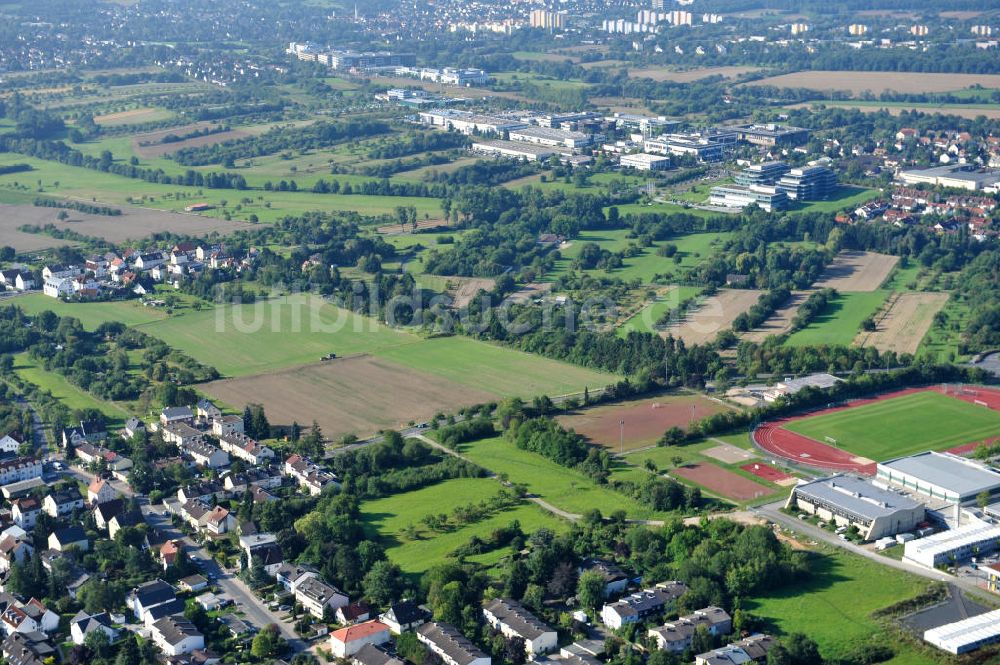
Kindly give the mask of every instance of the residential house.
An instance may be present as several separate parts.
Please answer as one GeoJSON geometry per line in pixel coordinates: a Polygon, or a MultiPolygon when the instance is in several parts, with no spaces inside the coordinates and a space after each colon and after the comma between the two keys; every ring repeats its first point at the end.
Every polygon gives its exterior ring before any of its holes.
{"type": "Polygon", "coordinates": [[[225,490],[233,495],[239,495],[253,487],[262,487],[268,489],[279,488],[282,484],[282,476],[271,468],[252,468],[238,474],[228,473],[223,477],[223,486],[225,490]]]}
{"type": "Polygon", "coordinates": [[[196,403],[196,416],[198,420],[207,424],[222,417],[222,411],[210,401],[206,399],[202,399],[196,403]]]}
{"type": "Polygon", "coordinates": [[[8,454],[17,452],[22,444],[22,442],[9,434],[5,434],[0,440],[0,452],[8,454]]]}
{"type": "Polygon", "coordinates": [[[32,598],[25,604],[12,596],[5,594],[2,615],[0,615],[0,623],[5,634],[10,635],[14,633],[42,632],[47,635],[52,632],[57,630],[59,625],[59,615],[49,609],[39,600],[32,598]]]}
{"type": "Polygon", "coordinates": [[[696,630],[700,627],[704,627],[710,635],[715,636],[726,635],[732,632],[732,620],[729,614],[718,607],[707,607],[648,631],[648,635],[657,645],[658,649],[676,653],[680,653],[690,648],[696,630]]]}
{"type": "Polygon", "coordinates": [[[699,654],[695,657],[695,665],[744,665],[748,663],[765,663],[767,659],[767,654],[777,642],[772,636],[763,634],[757,634],[705,653],[699,654]]]}
{"type": "Polygon", "coordinates": [[[283,560],[281,549],[277,542],[277,537],[271,533],[255,533],[249,534],[244,532],[239,539],[240,546],[246,555],[246,566],[250,567],[259,564],[271,575],[275,575],[282,564],[283,560]]]}
{"type": "Polygon", "coordinates": [[[162,652],[170,657],[188,653],[205,648],[205,638],[192,623],[184,617],[168,616],[155,621],[151,627],[150,635],[153,641],[162,652]]]}
{"type": "Polygon", "coordinates": [[[162,437],[165,442],[176,444],[180,449],[185,449],[197,443],[205,443],[204,433],[185,422],[170,422],[162,425],[162,437]]]}
{"type": "Polygon", "coordinates": [[[28,632],[24,633],[15,633],[7,637],[3,642],[0,651],[7,665],[47,665],[58,660],[59,652],[50,644],[46,635],[40,632],[28,632]]]}
{"type": "Polygon", "coordinates": [[[74,292],[72,279],[68,278],[47,278],[43,285],[43,293],[47,296],[58,299],[70,297],[74,292]]]}
{"type": "Polygon", "coordinates": [[[309,579],[318,576],[318,571],[310,566],[301,564],[282,563],[275,572],[276,582],[281,585],[289,592],[294,594],[300,584],[309,579]]]}
{"type": "Polygon", "coordinates": [[[81,460],[84,464],[88,465],[100,463],[105,464],[110,471],[119,479],[123,479],[126,475],[127,471],[131,469],[133,464],[130,459],[101,446],[88,443],[82,443],[76,446],[75,451],[76,457],[81,460]]]}
{"type": "Polygon", "coordinates": [[[217,505],[203,517],[201,521],[209,534],[216,536],[223,535],[229,532],[235,525],[235,519],[232,515],[229,510],[217,505]]]}
{"type": "Polygon", "coordinates": [[[38,500],[31,497],[24,497],[26,498],[17,499],[12,502],[11,515],[15,524],[24,529],[32,529],[36,524],[38,515],[41,511],[41,504],[38,500]]]}
{"type": "Polygon", "coordinates": [[[42,510],[50,516],[57,519],[67,515],[71,515],[75,511],[84,509],[85,500],[76,487],[73,487],[48,494],[43,500],[42,505],[42,510]]]}
{"type": "Polygon", "coordinates": [[[88,635],[95,632],[100,631],[106,634],[110,643],[116,642],[119,636],[119,631],[114,628],[110,616],[106,611],[97,613],[93,615],[81,610],[70,620],[70,632],[72,641],[78,645],[83,645],[88,635]]]}
{"type": "Polygon", "coordinates": [[[604,624],[613,629],[618,629],[630,623],[637,623],[644,620],[648,617],[664,613],[687,591],[687,586],[680,582],[673,581],[656,585],[656,587],[638,592],[622,598],[617,602],[604,605],[601,612],[601,619],[604,624]]]}
{"type": "Polygon", "coordinates": [[[221,449],[233,456],[254,465],[270,462],[275,456],[274,451],[268,447],[261,444],[244,434],[235,433],[225,434],[219,437],[221,449]]]}
{"type": "Polygon", "coordinates": [[[139,419],[133,416],[127,420],[123,431],[126,437],[131,439],[140,434],[145,433],[146,429],[145,424],[139,419]]]}
{"type": "Polygon", "coordinates": [[[184,449],[185,454],[193,460],[197,466],[211,468],[217,468],[230,465],[230,461],[229,454],[222,450],[204,441],[196,441],[187,445],[184,449]]]}
{"type": "Polygon", "coordinates": [[[77,266],[73,265],[64,266],[60,265],[43,266],[42,273],[43,279],[62,278],[71,278],[81,273],[81,269],[77,266]]]}
{"type": "Polygon", "coordinates": [[[183,503],[191,501],[202,501],[208,503],[214,503],[215,498],[223,498],[227,496],[227,491],[216,483],[211,481],[205,481],[186,485],[178,489],[177,494],[178,500],[183,503]]]}
{"type": "Polygon", "coordinates": [[[319,495],[327,485],[340,486],[335,475],[317,465],[307,458],[294,453],[286,459],[284,465],[284,474],[292,477],[312,495],[319,495]]]}
{"type": "Polygon", "coordinates": [[[125,528],[136,528],[146,523],[141,512],[137,510],[122,510],[108,521],[108,528],[109,538],[114,539],[119,530],[125,528]]]}
{"type": "Polygon", "coordinates": [[[393,633],[397,634],[414,629],[430,620],[430,613],[421,607],[413,600],[407,599],[391,605],[387,611],[379,616],[379,620],[388,626],[393,633]]]}
{"type": "Polygon", "coordinates": [[[523,639],[526,653],[532,657],[546,653],[558,647],[558,636],[556,631],[537,618],[517,601],[501,598],[496,598],[486,603],[482,611],[486,622],[509,639],[518,638],[523,639]]]}
{"type": "Polygon", "coordinates": [[[164,570],[165,570],[175,563],[182,549],[176,540],[168,540],[159,546],[159,558],[164,570]]]}
{"type": "Polygon", "coordinates": [[[209,584],[208,579],[202,575],[198,574],[194,574],[179,580],[178,585],[183,591],[192,592],[200,591],[206,589],[209,584]]]}
{"type": "Polygon", "coordinates": [[[126,603],[138,620],[142,620],[143,616],[150,608],[174,601],[176,597],[176,593],[173,587],[162,580],[158,579],[146,582],[134,588],[126,598],[126,603]]]}
{"type": "Polygon", "coordinates": [[[133,267],[138,270],[149,270],[162,265],[166,262],[162,253],[160,252],[149,252],[151,253],[139,254],[133,261],[133,267]]]}
{"type": "Polygon", "coordinates": [[[33,546],[27,536],[19,537],[12,534],[8,534],[0,538],[0,572],[7,572],[15,563],[22,564],[30,558],[35,551],[33,546]]]}
{"type": "Polygon", "coordinates": [[[103,531],[108,530],[111,521],[125,509],[125,501],[119,497],[113,500],[98,504],[92,509],[96,527],[103,531]]]}
{"type": "Polygon", "coordinates": [[[383,649],[374,645],[365,645],[354,654],[351,658],[351,665],[407,665],[407,661],[391,655],[383,649]]]}
{"type": "Polygon", "coordinates": [[[91,506],[93,506],[112,501],[118,497],[118,493],[111,484],[111,482],[101,478],[97,478],[88,486],[87,501],[91,506]]]}
{"type": "Polygon", "coordinates": [[[336,588],[324,582],[318,576],[314,576],[297,583],[294,593],[295,599],[313,616],[319,619],[323,618],[327,609],[335,610],[342,606],[347,605],[349,601],[348,597],[336,588]]]}
{"type": "Polygon", "coordinates": [[[107,433],[105,428],[102,424],[92,421],[81,421],[78,425],[63,429],[61,433],[62,444],[65,449],[71,446],[78,446],[83,442],[94,443],[107,439],[107,433]]]}
{"type": "Polygon", "coordinates": [[[24,270],[17,268],[13,268],[0,271],[0,284],[7,290],[25,291],[34,287],[34,280],[30,273],[24,270]]]}
{"type": "Polygon", "coordinates": [[[390,632],[387,626],[377,621],[368,621],[342,628],[331,633],[330,638],[330,648],[334,657],[343,659],[354,655],[366,645],[381,645],[390,641],[390,632]]]}
{"type": "Polygon", "coordinates": [[[161,412],[159,419],[161,425],[165,426],[172,423],[184,423],[191,424],[195,417],[190,407],[184,406],[179,407],[165,407],[161,412]]]}
{"type": "Polygon", "coordinates": [[[598,558],[591,558],[583,561],[577,572],[582,575],[584,572],[591,571],[596,572],[602,576],[604,580],[604,597],[606,598],[618,595],[624,592],[628,583],[628,577],[617,564],[609,560],[598,558]]]}
{"type": "Polygon", "coordinates": [[[429,622],[419,626],[416,630],[417,639],[424,644],[447,665],[491,665],[491,658],[484,653],[472,642],[451,625],[437,622],[429,622]]]}
{"type": "Polygon", "coordinates": [[[43,466],[41,461],[32,457],[19,457],[11,459],[0,461],[0,485],[5,485],[16,482],[39,478],[43,475],[43,466]]]}
{"type": "Polygon", "coordinates": [[[89,541],[82,527],[78,525],[73,525],[65,528],[58,529],[49,535],[48,542],[49,548],[60,552],[64,552],[71,548],[75,548],[81,551],[88,551],[90,547],[89,541]]]}
{"type": "Polygon", "coordinates": [[[231,434],[242,434],[244,431],[244,423],[242,417],[235,415],[224,415],[211,420],[212,432],[216,437],[220,437],[231,434]]]}
{"type": "Polygon", "coordinates": [[[337,609],[335,615],[337,622],[344,625],[353,624],[370,620],[371,608],[365,601],[356,601],[337,609]]]}

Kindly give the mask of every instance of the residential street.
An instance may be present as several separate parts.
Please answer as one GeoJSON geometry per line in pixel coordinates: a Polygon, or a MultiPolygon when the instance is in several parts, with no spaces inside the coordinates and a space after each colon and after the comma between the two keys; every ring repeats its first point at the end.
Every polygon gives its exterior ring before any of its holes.
{"type": "Polygon", "coordinates": [[[223,592],[233,600],[235,605],[258,630],[271,622],[275,624],[294,652],[302,651],[308,646],[295,632],[293,626],[284,620],[284,616],[271,610],[255,595],[243,581],[223,570],[205,549],[200,546],[173,526],[169,516],[164,517],[161,510],[156,510],[145,504],[142,508],[147,523],[158,529],[170,538],[184,543],[185,550],[192,559],[196,558],[202,561],[202,569],[205,574],[212,577],[223,592]]]}

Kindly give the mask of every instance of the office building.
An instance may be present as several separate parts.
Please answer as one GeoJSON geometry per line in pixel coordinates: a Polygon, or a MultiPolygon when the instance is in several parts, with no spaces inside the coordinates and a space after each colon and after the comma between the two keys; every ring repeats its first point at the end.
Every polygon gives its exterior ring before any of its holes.
{"type": "Polygon", "coordinates": [[[785,209],[789,203],[785,192],[778,189],[774,186],[758,185],[749,186],[731,185],[720,185],[713,187],[710,191],[709,201],[711,205],[730,208],[743,208],[753,204],[768,212],[785,209]]]}
{"type": "Polygon", "coordinates": [[[632,168],[646,171],[665,170],[670,168],[671,161],[669,156],[655,155],[645,153],[623,155],[620,159],[620,166],[624,168],[632,168]]]}
{"type": "Polygon", "coordinates": [[[763,124],[750,124],[724,128],[736,133],[738,140],[753,144],[767,147],[800,145],[808,140],[810,130],[803,128],[770,123],[763,124]]]}
{"type": "Polygon", "coordinates": [[[771,161],[758,164],[751,165],[735,176],[735,184],[746,187],[753,185],[773,185],[785,174],[789,171],[788,165],[780,161],[771,161]]]}
{"type": "Polygon", "coordinates": [[[798,201],[817,200],[824,198],[833,192],[837,186],[836,174],[830,168],[819,166],[792,169],[778,180],[776,184],[777,189],[784,192],[789,199],[798,201]]]}

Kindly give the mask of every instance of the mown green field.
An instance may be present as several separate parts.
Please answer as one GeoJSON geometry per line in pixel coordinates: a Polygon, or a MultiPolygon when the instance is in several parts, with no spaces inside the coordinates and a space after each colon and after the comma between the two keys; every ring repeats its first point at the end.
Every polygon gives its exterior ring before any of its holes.
{"type": "Polygon", "coordinates": [[[994,436],[1000,431],[1000,412],[972,404],[932,391],[924,391],[836,412],[792,421],[785,428],[821,442],[827,437],[836,438],[838,447],[874,460],[882,460],[932,449],[941,450],[994,436]]]}
{"type": "Polygon", "coordinates": [[[21,379],[30,383],[49,393],[71,410],[92,408],[104,413],[108,420],[108,426],[122,426],[129,414],[116,404],[99,399],[87,392],[71,384],[61,374],[47,371],[22,352],[14,355],[14,370],[21,379]]]}
{"type": "Polygon", "coordinates": [[[414,369],[447,378],[471,387],[502,395],[516,395],[529,397],[543,394],[551,396],[583,392],[584,388],[601,388],[620,380],[620,376],[592,370],[460,336],[422,340],[418,345],[399,345],[378,350],[375,354],[414,369]]]}
{"type": "Polygon", "coordinates": [[[867,318],[875,314],[888,295],[888,291],[879,290],[870,292],[841,292],[833,299],[824,312],[816,317],[804,328],[794,333],[788,338],[787,343],[793,346],[842,345],[849,346],[860,330],[862,322],[867,318]]]}
{"type": "Polygon", "coordinates": [[[37,293],[32,293],[19,296],[5,303],[19,306],[27,315],[34,315],[44,311],[52,311],[60,316],[69,316],[77,318],[86,329],[93,330],[105,321],[118,321],[130,327],[163,319],[167,315],[161,310],[145,307],[135,300],[125,301],[82,303],[77,302],[69,303],[37,293]]]}
{"type": "Polygon", "coordinates": [[[142,325],[140,329],[163,340],[170,346],[183,351],[205,364],[216,367],[224,376],[242,376],[319,361],[322,356],[332,352],[339,356],[376,352],[392,346],[415,344],[421,340],[416,336],[387,327],[372,319],[335,307],[316,297],[301,295],[275,298],[254,303],[193,312],[142,325]]]}
{"type": "Polygon", "coordinates": [[[846,209],[852,210],[879,195],[879,191],[875,189],[844,186],[840,186],[828,199],[820,201],[793,202],[789,212],[836,212],[846,209]]]}
{"type": "MultiPolygon", "coordinates": [[[[697,233],[657,242],[650,247],[642,248],[638,255],[624,259],[622,268],[611,270],[592,269],[585,272],[607,276],[629,281],[635,279],[645,284],[652,283],[656,275],[672,274],[681,269],[693,267],[708,258],[732,233],[697,233]],[[662,257],[657,254],[658,248],[669,243],[677,246],[677,255],[680,259],[662,257]]],[[[561,251],[562,258],[556,261],[556,268],[545,278],[554,279],[570,271],[573,260],[579,257],[584,245],[593,242],[609,252],[617,252],[625,249],[631,244],[638,244],[638,239],[628,237],[632,230],[624,229],[584,231],[568,247],[561,251]]]]}
{"type": "MultiPolygon", "coordinates": [[[[363,503],[361,507],[362,517],[370,535],[379,535],[386,547],[389,558],[409,574],[419,574],[431,567],[445,562],[454,550],[468,542],[474,535],[485,539],[493,530],[506,526],[516,519],[527,534],[544,527],[557,531],[565,528],[567,523],[534,505],[526,504],[493,515],[482,521],[439,532],[432,531],[419,521],[428,515],[450,514],[456,507],[478,502],[496,495],[502,486],[494,479],[476,478],[448,480],[425,488],[363,503]],[[419,530],[419,537],[410,541],[403,533],[411,524],[419,530]]],[[[484,556],[499,557],[508,552],[507,547],[484,556]]]]}
{"type": "Polygon", "coordinates": [[[618,510],[625,510],[629,518],[648,519],[658,517],[657,513],[620,493],[598,485],[578,471],[560,466],[537,454],[521,450],[499,436],[465,444],[459,449],[462,454],[477,464],[498,474],[505,474],[511,482],[525,484],[530,492],[552,505],[567,512],[577,514],[596,508],[606,515],[618,510]]]}
{"type": "Polygon", "coordinates": [[[914,575],[893,569],[840,550],[830,550],[813,556],[810,575],[804,580],[765,597],[743,601],[743,609],[764,620],[768,631],[780,636],[796,632],[806,634],[817,642],[824,660],[833,660],[847,656],[857,645],[870,641],[891,647],[897,656],[889,662],[898,665],[929,665],[940,661],[926,656],[912,645],[901,643],[883,631],[869,616],[875,611],[913,597],[925,589],[928,582],[914,575]]]}

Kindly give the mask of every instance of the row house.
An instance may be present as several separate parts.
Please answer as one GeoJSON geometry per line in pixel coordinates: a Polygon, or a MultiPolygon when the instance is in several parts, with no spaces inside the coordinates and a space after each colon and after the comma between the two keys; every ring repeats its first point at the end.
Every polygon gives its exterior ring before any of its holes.
{"type": "Polygon", "coordinates": [[[177,498],[182,503],[186,503],[192,501],[201,501],[207,503],[212,503],[217,498],[225,498],[229,495],[226,490],[216,482],[207,481],[190,484],[180,487],[177,492],[177,498]]]}
{"type": "Polygon", "coordinates": [[[203,440],[197,440],[184,447],[184,453],[194,461],[196,465],[209,468],[218,468],[230,465],[230,458],[228,453],[210,444],[203,440]]]}
{"type": "Polygon", "coordinates": [[[732,632],[732,620],[729,614],[719,607],[707,607],[648,631],[648,635],[657,645],[658,649],[680,654],[690,647],[696,631],[700,627],[704,627],[710,636],[716,636],[727,635],[732,632]]]}
{"type": "Polygon", "coordinates": [[[6,485],[12,483],[39,478],[43,475],[43,466],[41,461],[32,457],[20,457],[12,459],[0,461],[0,485],[6,485]]]}
{"type": "Polygon", "coordinates": [[[34,288],[34,280],[31,273],[17,268],[11,268],[9,269],[0,271],[0,285],[7,290],[25,291],[34,288]]]}
{"type": "Polygon", "coordinates": [[[162,426],[162,437],[165,442],[174,444],[183,449],[187,448],[197,442],[204,442],[205,438],[204,433],[185,422],[181,421],[170,422],[162,426]]]}
{"type": "Polygon", "coordinates": [[[208,424],[223,416],[222,411],[213,403],[209,400],[205,399],[201,399],[196,403],[195,410],[195,416],[199,423],[208,424]]]}
{"type": "Polygon", "coordinates": [[[417,639],[439,657],[445,665],[491,665],[491,658],[480,650],[472,641],[467,638],[454,627],[448,624],[437,622],[429,622],[419,626],[416,630],[417,639]]]}
{"type": "Polygon", "coordinates": [[[236,434],[244,434],[244,423],[242,417],[234,415],[225,415],[212,419],[211,424],[211,430],[214,436],[219,437],[236,434]]]}
{"type": "Polygon", "coordinates": [[[294,453],[285,460],[284,469],[284,474],[292,477],[312,495],[319,495],[327,485],[340,486],[335,475],[312,462],[307,458],[294,453]]]}
{"type": "Polygon", "coordinates": [[[274,451],[242,433],[232,433],[220,436],[220,448],[232,456],[254,465],[266,463],[274,459],[275,455],[274,451]]]}
{"type": "Polygon", "coordinates": [[[676,602],[689,588],[679,580],[659,584],[651,589],[646,589],[622,598],[617,602],[604,605],[601,612],[601,619],[604,624],[613,629],[619,629],[627,624],[640,622],[651,616],[662,614],[671,608],[676,602]]]}
{"type": "Polygon", "coordinates": [[[0,607],[3,611],[0,615],[0,626],[4,632],[8,636],[14,633],[23,633],[40,632],[47,635],[58,628],[59,622],[59,615],[46,607],[42,602],[35,598],[31,598],[27,603],[22,602],[10,594],[4,593],[0,595],[0,607]]]}
{"type": "Polygon", "coordinates": [[[180,407],[166,407],[162,409],[159,418],[159,423],[163,426],[173,423],[179,423],[194,424],[195,415],[189,406],[182,406],[180,407]]]}
{"type": "Polygon", "coordinates": [[[87,465],[103,462],[116,478],[127,482],[127,473],[133,466],[133,462],[128,458],[101,446],[88,443],[82,443],[75,448],[75,456],[87,465]]]}
{"type": "Polygon", "coordinates": [[[523,640],[526,652],[530,658],[554,650],[558,645],[558,637],[556,631],[536,617],[519,603],[509,599],[497,598],[487,603],[483,608],[482,612],[487,623],[509,639],[516,638],[523,640]]]}
{"type": "Polygon", "coordinates": [[[248,469],[240,474],[228,473],[223,477],[223,486],[226,491],[234,495],[241,494],[249,489],[256,487],[266,489],[274,489],[282,486],[282,476],[270,467],[248,469]]]}

